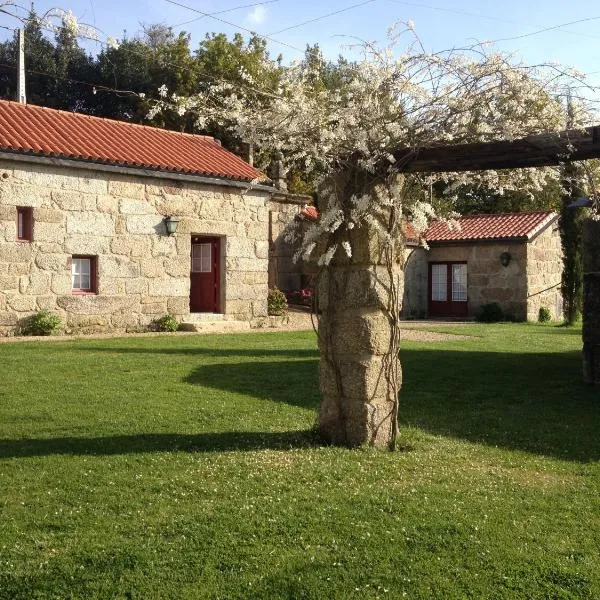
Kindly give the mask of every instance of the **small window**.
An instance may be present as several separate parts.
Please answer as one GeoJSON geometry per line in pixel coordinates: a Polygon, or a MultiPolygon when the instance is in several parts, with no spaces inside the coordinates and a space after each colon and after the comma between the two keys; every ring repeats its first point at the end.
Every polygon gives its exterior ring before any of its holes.
{"type": "Polygon", "coordinates": [[[211,253],[212,243],[202,243],[192,245],[192,272],[197,273],[210,273],[212,270],[212,255],[211,253]]]}
{"type": "Polygon", "coordinates": [[[17,207],[17,239],[20,241],[32,241],[33,237],[33,228],[32,207],[17,207]]]}
{"type": "Polygon", "coordinates": [[[71,263],[72,289],[73,293],[97,293],[97,257],[93,256],[73,256],[71,263]]]}

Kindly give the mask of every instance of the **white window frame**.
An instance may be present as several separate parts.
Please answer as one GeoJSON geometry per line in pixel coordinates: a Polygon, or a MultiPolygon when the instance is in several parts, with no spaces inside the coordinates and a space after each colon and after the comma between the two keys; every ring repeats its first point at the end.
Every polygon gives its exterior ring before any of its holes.
{"type": "Polygon", "coordinates": [[[203,242],[192,245],[192,260],[191,271],[194,273],[208,273],[212,272],[212,263],[213,259],[212,254],[212,242],[203,242]],[[196,251],[198,250],[199,256],[195,256],[196,251]]]}
{"type": "Polygon", "coordinates": [[[97,258],[93,256],[73,256],[71,260],[71,277],[72,291],[75,293],[96,293],[96,288],[95,276],[96,270],[96,262],[97,258]]]}
{"type": "Polygon", "coordinates": [[[447,263],[443,263],[439,264],[431,264],[431,302],[447,302],[447,283],[448,285],[447,276],[448,271],[447,267],[447,263]]]}

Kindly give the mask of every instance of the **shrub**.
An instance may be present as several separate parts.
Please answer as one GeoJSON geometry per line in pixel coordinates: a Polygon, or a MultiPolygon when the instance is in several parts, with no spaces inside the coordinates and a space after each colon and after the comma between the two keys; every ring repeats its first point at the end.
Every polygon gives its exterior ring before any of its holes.
{"type": "Polygon", "coordinates": [[[152,321],[152,328],[154,331],[165,332],[174,332],[178,330],[180,326],[180,323],[176,317],[170,314],[167,314],[163,316],[152,321]]]}
{"type": "Polygon", "coordinates": [[[481,306],[479,311],[475,319],[480,322],[490,323],[499,322],[503,320],[504,316],[503,312],[499,304],[495,302],[493,302],[481,306]]]}
{"type": "Polygon", "coordinates": [[[276,287],[269,290],[267,299],[268,309],[268,314],[272,316],[279,316],[284,314],[287,310],[288,306],[285,294],[276,287]]]}
{"type": "Polygon", "coordinates": [[[539,308],[538,317],[538,322],[542,323],[546,323],[551,321],[551,315],[550,310],[546,307],[543,306],[539,308]]]}
{"type": "Polygon", "coordinates": [[[46,336],[50,335],[55,332],[61,324],[61,318],[57,315],[45,309],[40,311],[28,318],[23,328],[23,332],[25,335],[46,336]]]}

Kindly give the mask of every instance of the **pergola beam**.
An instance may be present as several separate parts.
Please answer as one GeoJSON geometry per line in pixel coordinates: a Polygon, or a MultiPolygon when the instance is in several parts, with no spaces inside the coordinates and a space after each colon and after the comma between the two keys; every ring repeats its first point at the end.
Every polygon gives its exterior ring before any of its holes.
{"type": "Polygon", "coordinates": [[[508,169],[551,166],[566,162],[600,158],[600,125],[580,130],[569,130],[561,132],[533,135],[514,140],[463,144],[429,147],[419,149],[399,148],[394,155],[402,171],[426,173],[437,172],[453,172],[508,169]]]}

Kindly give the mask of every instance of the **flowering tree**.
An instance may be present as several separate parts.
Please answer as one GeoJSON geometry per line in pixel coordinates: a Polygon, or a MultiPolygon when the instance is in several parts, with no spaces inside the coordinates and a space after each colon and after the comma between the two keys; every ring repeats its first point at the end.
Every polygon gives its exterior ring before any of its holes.
{"type": "MultiPolygon", "coordinates": [[[[352,446],[364,443],[395,445],[401,372],[399,360],[399,317],[402,297],[403,221],[409,217],[417,230],[424,230],[435,213],[428,196],[431,183],[443,181],[449,195],[462,184],[483,185],[501,193],[506,190],[540,190],[549,179],[559,179],[558,169],[549,168],[422,175],[404,173],[407,162],[426,146],[513,139],[544,131],[557,131],[565,128],[564,87],[580,81],[582,76],[553,65],[526,67],[501,54],[486,51],[484,46],[428,54],[408,25],[393,34],[393,45],[409,37],[404,53],[364,43],[362,60],[346,69],[334,87],[316,85],[315,61],[306,61],[285,70],[276,90],[258,89],[249,73],[241,72],[245,84],[235,88],[225,82],[186,98],[174,96],[162,88],[163,101],[154,106],[153,113],[166,108],[195,113],[199,129],[213,122],[229,127],[238,137],[277,153],[288,167],[308,171],[317,185],[321,217],[298,241],[297,259],[316,261],[320,268],[318,282],[320,364],[322,401],[318,424],[323,434],[333,442],[352,446]]],[[[574,127],[584,125],[589,112],[581,109],[574,127]]],[[[452,227],[452,215],[436,215],[449,221],[452,227]]]]}

